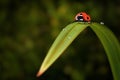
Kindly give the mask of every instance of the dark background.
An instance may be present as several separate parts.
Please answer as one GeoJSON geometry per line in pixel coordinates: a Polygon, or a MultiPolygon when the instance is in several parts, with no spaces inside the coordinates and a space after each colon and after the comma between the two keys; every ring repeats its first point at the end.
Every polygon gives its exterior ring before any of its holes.
{"type": "Polygon", "coordinates": [[[120,4],[119,0],[0,0],[0,80],[113,80],[113,76],[112,75],[107,57],[104,51],[103,47],[98,39],[91,29],[87,29],[81,33],[67,49],[61,57],[39,78],[36,77],[36,74],[45,56],[51,45],[59,33],[65,26],[74,21],[74,16],[79,12],[83,11],[87,13],[91,16],[92,21],[90,22],[99,22],[97,23],[103,22],[110,29],[111,29],[119,40],[120,42],[120,4]]]}

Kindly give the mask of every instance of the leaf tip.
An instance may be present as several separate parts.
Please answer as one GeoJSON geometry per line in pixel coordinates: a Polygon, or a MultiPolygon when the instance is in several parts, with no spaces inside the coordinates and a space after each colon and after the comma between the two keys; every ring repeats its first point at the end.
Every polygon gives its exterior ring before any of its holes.
{"type": "Polygon", "coordinates": [[[39,70],[37,74],[36,73],[36,77],[40,77],[44,72],[44,71],[39,70]]]}

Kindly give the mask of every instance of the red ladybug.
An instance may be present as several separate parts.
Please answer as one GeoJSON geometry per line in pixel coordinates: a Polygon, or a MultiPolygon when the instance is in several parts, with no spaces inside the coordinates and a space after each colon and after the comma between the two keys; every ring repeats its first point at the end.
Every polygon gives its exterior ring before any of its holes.
{"type": "Polygon", "coordinates": [[[75,21],[86,22],[90,22],[91,19],[89,15],[84,12],[82,12],[78,13],[75,17],[75,21]]]}

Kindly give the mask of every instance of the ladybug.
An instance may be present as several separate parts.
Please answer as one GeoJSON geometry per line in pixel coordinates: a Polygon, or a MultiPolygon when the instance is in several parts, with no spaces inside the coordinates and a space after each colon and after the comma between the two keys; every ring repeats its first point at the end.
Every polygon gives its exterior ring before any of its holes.
{"type": "Polygon", "coordinates": [[[90,22],[91,19],[89,15],[84,12],[82,12],[78,13],[75,17],[75,21],[86,22],[90,22]]]}

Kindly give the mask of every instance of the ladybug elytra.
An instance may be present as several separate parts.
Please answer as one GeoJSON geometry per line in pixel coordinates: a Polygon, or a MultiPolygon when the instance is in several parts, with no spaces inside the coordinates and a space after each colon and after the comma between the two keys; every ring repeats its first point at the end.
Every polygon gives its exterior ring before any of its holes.
{"type": "Polygon", "coordinates": [[[84,12],[82,12],[78,13],[75,17],[75,21],[86,22],[90,22],[91,19],[89,15],[84,12]]]}

